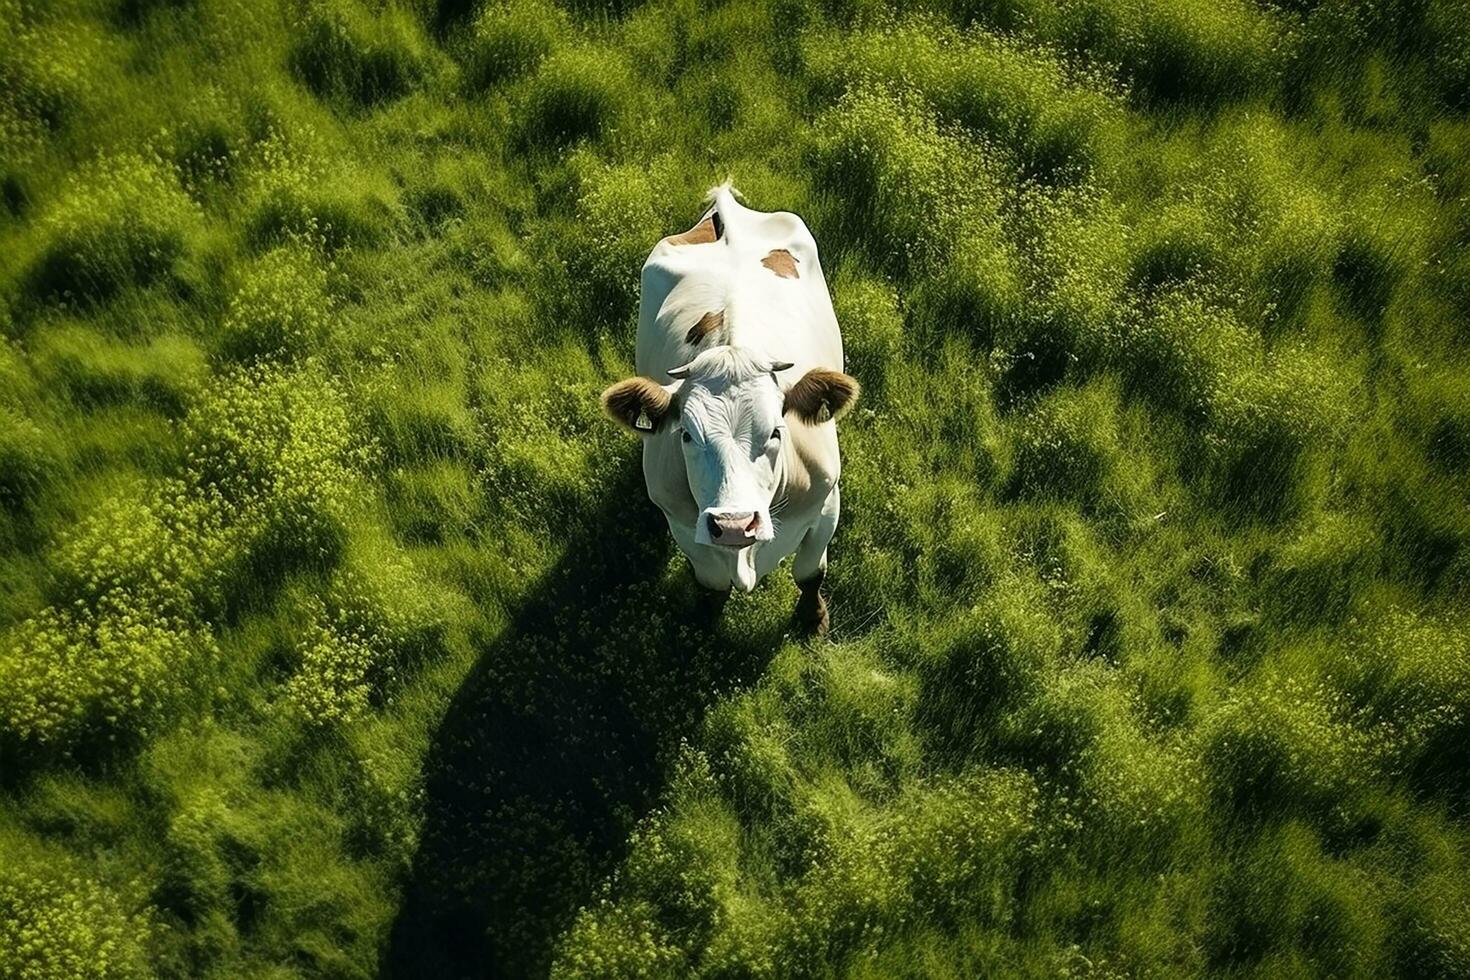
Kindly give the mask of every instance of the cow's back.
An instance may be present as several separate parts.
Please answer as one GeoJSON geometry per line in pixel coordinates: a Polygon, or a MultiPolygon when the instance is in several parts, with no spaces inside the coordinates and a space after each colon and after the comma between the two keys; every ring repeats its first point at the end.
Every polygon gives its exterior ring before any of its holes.
{"type": "Polygon", "coordinates": [[[724,343],[747,347],[794,364],[793,378],[816,366],[843,370],[841,338],[814,239],[801,218],[789,212],[758,212],[736,202],[727,183],[716,190],[712,207],[690,232],[665,238],[654,247],[643,268],[636,359],[637,373],[668,384],[668,370],[687,362],[707,346],[724,343]]]}

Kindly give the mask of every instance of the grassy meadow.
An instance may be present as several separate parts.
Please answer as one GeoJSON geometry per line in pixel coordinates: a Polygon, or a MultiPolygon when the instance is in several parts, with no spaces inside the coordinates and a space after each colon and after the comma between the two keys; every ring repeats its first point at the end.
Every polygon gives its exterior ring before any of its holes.
{"type": "Polygon", "coordinates": [[[0,977],[1467,977],[1470,961],[1470,8],[1463,0],[649,0],[0,0],[0,977]],[[797,211],[816,234],[862,402],[841,424],[845,505],[827,580],[834,632],[813,643],[790,628],[797,590],[784,570],[713,613],[644,492],[637,443],[600,414],[598,392],[631,372],[640,267],[653,243],[698,218],[705,189],[729,176],[753,208],[797,211]]]}

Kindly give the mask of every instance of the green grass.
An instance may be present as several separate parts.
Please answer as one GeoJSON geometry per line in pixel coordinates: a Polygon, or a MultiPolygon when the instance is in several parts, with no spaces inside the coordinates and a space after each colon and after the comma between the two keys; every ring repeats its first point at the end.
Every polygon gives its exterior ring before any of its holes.
{"type": "Polygon", "coordinates": [[[1470,372],[1470,20],[1462,3],[979,0],[565,4],[540,0],[0,0],[0,977],[67,976],[1463,976],[1470,972],[1470,372]],[[831,640],[800,642],[789,627],[797,590],[783,573],[717,609],[700,593],[644,491],[635,445],[600,415],[597,392],[631,370],[640,263],[658,237],[689,227],[706,188],[729,176],[754,208],[799,212],[815,233],[863,403],[843,420],[844,516],[830,556],[831,640]]]}

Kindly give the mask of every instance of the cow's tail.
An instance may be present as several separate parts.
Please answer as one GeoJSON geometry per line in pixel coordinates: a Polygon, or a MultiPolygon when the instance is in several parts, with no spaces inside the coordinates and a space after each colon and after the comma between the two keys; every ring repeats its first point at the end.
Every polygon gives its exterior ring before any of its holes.
{"type": "Polygon", "coordinates": [[[727,177],[724,181],[708,189],[704,198],[701,220],[716,212],[721,216],[721,223],[725,228],[730,225],[729,217],[736,207],[741,206],[740,199],[744,196],[734,187],[732,178],[727,177]]]}
{"type": "Polygon", "coordinates": [[[732,178],[728,177],[723,181],[709,188],[705,193],[703,204],[707,213],[711,206],[718,206],[723,196],[727,195],[737,201],[743,199],[743,195],[734,187],[732,178]]]}

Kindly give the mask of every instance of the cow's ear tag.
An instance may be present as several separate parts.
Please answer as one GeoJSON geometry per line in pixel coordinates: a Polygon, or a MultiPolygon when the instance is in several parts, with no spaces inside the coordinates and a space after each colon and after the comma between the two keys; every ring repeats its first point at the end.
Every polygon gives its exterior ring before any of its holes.
{"type": "Polygon", "coordinates": [[[823,423],[827,422],[833,417],[828,403],[823,400],[817,415],[817,421],[823,423]]]}
{"type": "Polygon", "coordinates": [[[640,408],[639,413],[634,422],[634,427],[639,430],[644,431],[652,431],[654,426],[645,408],[640,408]]]}

